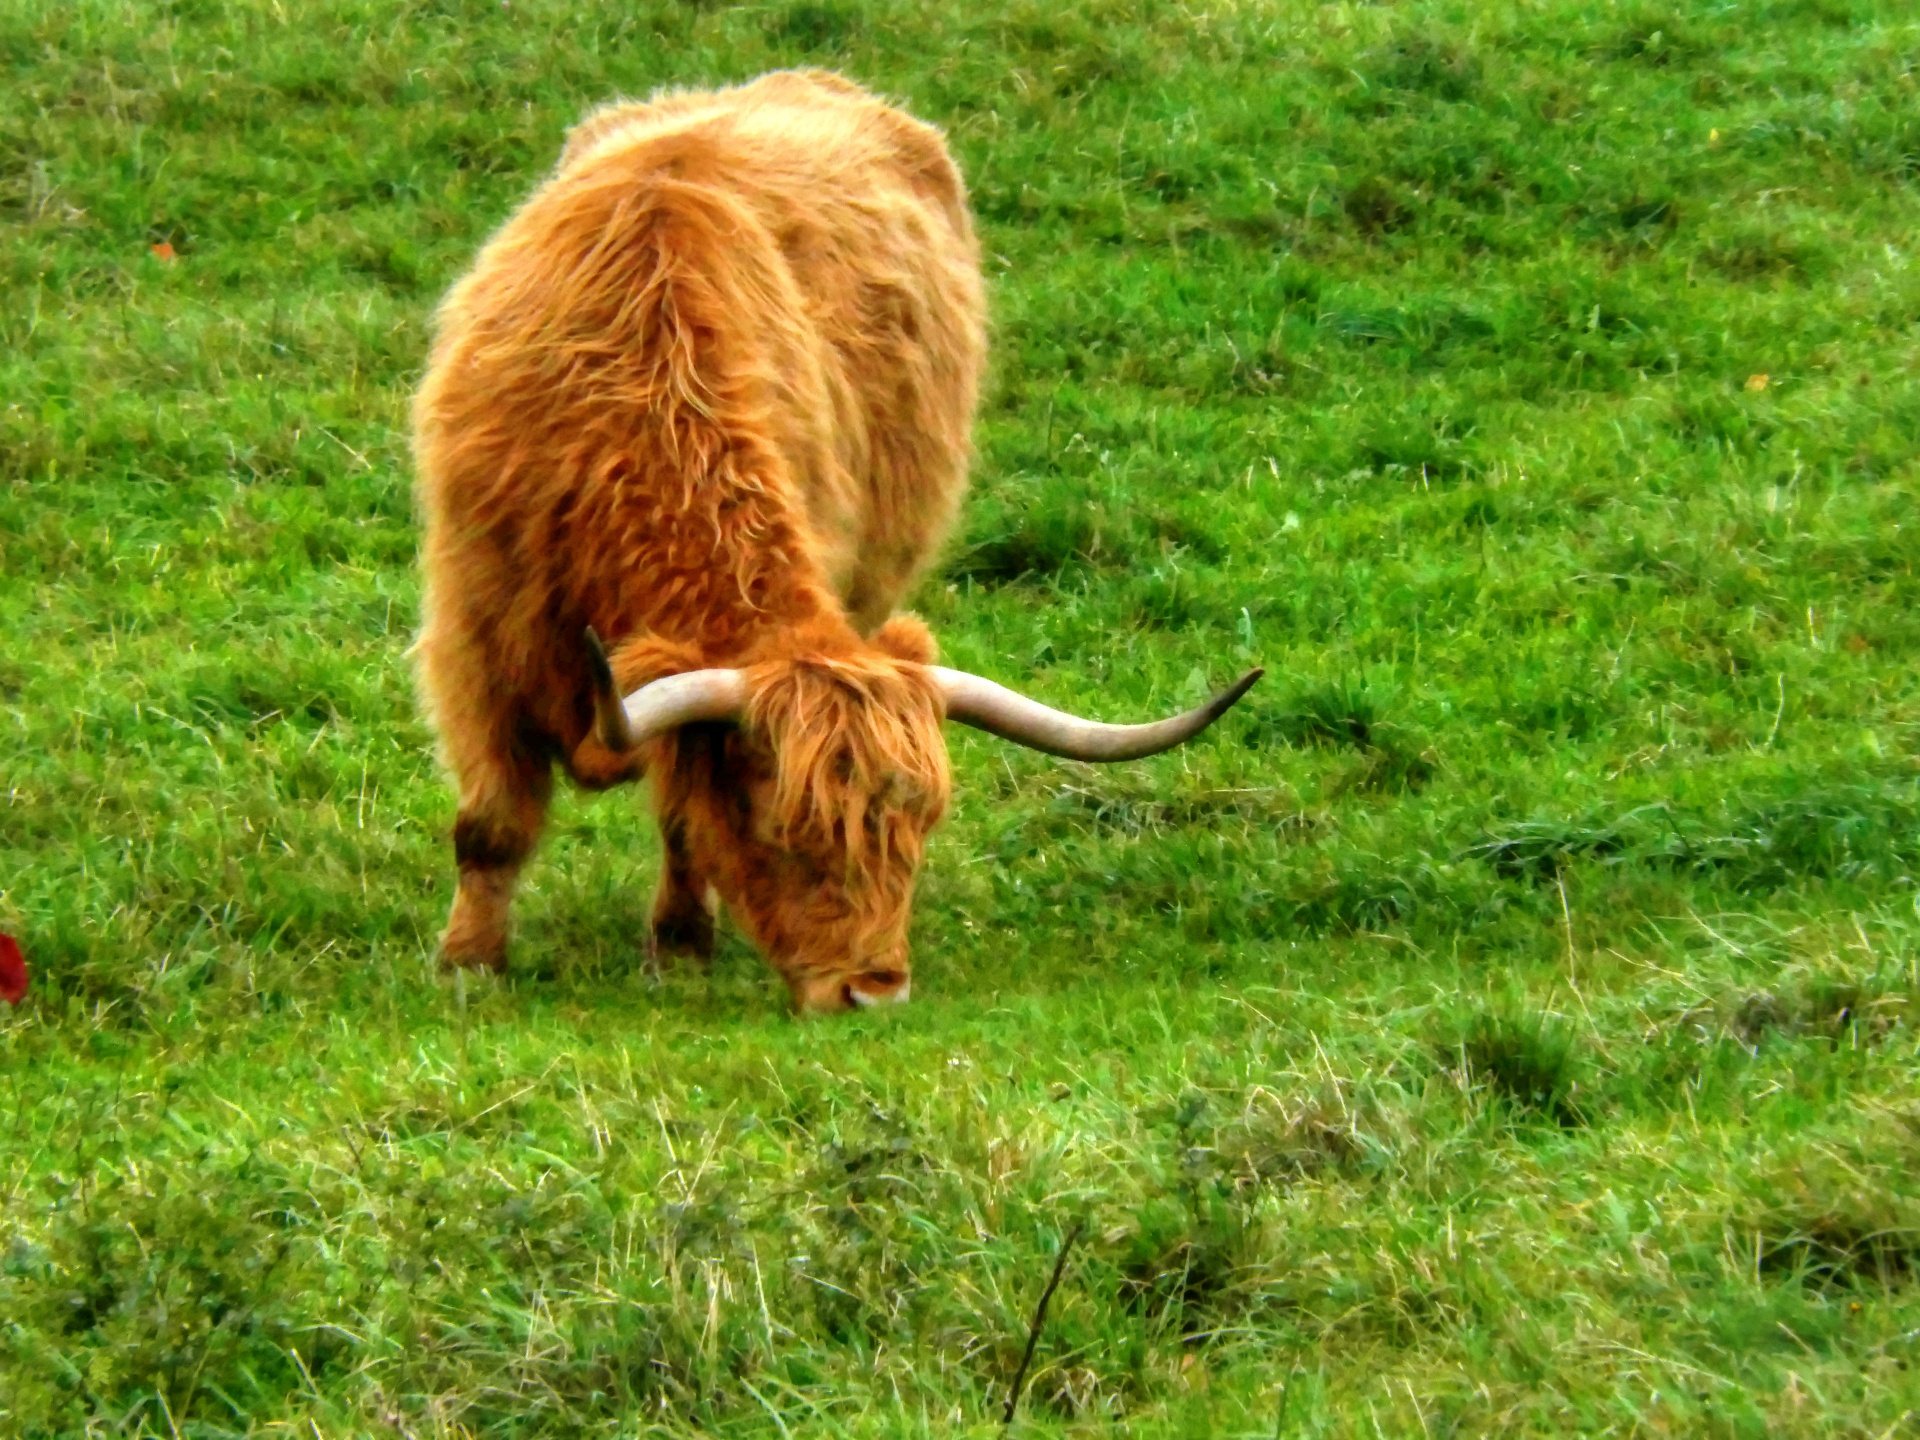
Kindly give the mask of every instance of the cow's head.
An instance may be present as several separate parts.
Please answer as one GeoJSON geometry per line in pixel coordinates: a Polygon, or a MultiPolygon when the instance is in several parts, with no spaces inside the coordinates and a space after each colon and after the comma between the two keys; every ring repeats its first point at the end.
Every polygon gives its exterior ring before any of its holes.
{"type": "Polygon", "coordinates": [[[906,1001],[911,987],[907,934],[912,896],[927,837],[944,813],[951,785],[941,722],[949,718],[1062,757],[1096,761],[1140,758],[1176,746],[1212,723],[1260,677],[1256,670],[1201,708],[1152,725],[1104,725],[1060,713],[975,675],[935,666],[933,641],[919,620],[896,616],[859,652],[779,658],[737,669],[697,670],[662,677],[619,699],[605,663],[597,664],[596,731],[614,751],[654,742],[649,769],[668,836],[787,980],[800,1010],[838,1010],[906,1001]]]}

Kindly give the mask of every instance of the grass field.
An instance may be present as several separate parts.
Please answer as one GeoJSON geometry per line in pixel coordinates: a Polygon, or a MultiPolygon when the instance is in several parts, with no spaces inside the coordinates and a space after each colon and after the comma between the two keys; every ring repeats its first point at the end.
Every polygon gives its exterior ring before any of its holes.
{"type": "Polygon", "coordinates": [[[1651,1434],[1897,1436],[1920,1425],[1920,551],[1920,17],[1894,0],[1333,4],[776,4],[8,0],[0,30],[0,929],[21,937],[36,989],[0,1022],[0,1433],[17,1437],[911,1435],[993,1432],[1059,1247],[1075,1234],[1014,1427],[1024,1432],[1279,1436],[1651,1434]],[[798,1023],[771,971],[735,936],[712,967],[650,983],[635,962],[656,852],[638,795],[564,796],[523,895],[510,980],[441,981],[430,952],[451,895],[451,801],[413,701],[406,650],[418,611],[404,416],[436,297],[598,100],[796,63],[839,66],[946,127],[972,184],[993,286],[996,358],[965,529],[919,600],[953,662],[1116,720],[1148,716],[1260,661],[1270,678],[1203,743],[1146,764],[1096,771],[954,733],[957,803],[924,874],[913,1004],[898,1014],[798,1023]]]}

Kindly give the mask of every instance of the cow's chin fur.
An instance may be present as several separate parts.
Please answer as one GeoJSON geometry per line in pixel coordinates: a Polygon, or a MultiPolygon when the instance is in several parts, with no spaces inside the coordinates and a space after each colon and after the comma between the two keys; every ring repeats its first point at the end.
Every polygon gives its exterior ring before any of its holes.
{"type": "Polygon", "coordinates": [[[945,707],[921,656],[932,659],[924,628],[895,621],[858,653],[772,660],[745,667],[750,700],[743,726],[690,726],[669,744],[674,754],[657,791],[664,831],[682,838],[695,871],[714,886],[736,919],[784,976],[802,1011],[840,1010],[903,1002],[911,990],[907,932],[913,890],[927,837],[944,813],[951,783],[941,726],[945,707]]]}

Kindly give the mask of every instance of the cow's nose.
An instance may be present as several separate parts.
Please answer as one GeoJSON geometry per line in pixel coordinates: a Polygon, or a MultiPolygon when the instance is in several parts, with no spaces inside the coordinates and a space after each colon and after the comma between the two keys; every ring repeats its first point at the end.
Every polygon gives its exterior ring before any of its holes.
{"type": "Polygon", "coordinates": [[[875,967],[863,970],[831,972],[793,984],[797,1008],[804,1012],[826,1012],[868,1008],[903,1003],[910,995],[910,977],[904,968],[875,967]]]}
{"type": "Polygon", "coordinates": [[[850,1006],[862,1008],[905,1003],[910,998],[911,978],[899,972],[885,971],[857,975],[847,982],[845,988],[845,999],[850,1006]]]}

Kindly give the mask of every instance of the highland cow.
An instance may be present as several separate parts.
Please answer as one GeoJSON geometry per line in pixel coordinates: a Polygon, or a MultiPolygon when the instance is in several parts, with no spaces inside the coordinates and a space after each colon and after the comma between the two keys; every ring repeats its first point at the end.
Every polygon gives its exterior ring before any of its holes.
{"type": "Polygon", "coordinates": [[[907,998],[907,915],[923,848],[950,794],[942,719],[954,719],[1056,754],[1111,760],[1157,752],[1196,734],[1244,692],[1250,676],[1207,707],[1151,726],[1104,726],[1065,716],[978,677],[939,668],[926,626],[894,609],[936,552],[963,494],[984,340],[983,282],[962,183],[939,133],[831,74],[778,73],[737,88],[607,107],[572,131],[554,174],[510,217],[445,299],[414,415],[427,599],[418,651],[421,685],[458,788],[456,900],[442,942],[443,964],[504,968],[512,888],[547,812],[555,763],[589,789],[649,776],[665,855],[647,946],[654,953],[709,954],[720,901],[783,974],[800,1009],[840,1009],[907,998]]]}

